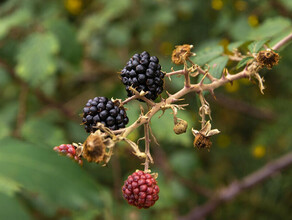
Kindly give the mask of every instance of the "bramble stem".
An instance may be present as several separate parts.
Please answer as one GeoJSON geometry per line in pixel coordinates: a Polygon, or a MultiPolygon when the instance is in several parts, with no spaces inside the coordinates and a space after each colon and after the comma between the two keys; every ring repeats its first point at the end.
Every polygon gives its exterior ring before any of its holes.
{"type": "Polygon", "coordinates": [[[210,200],[203,205],[196,207],[192,210],[185,216],[179,218],[179,220],[196,220],[205,219],[209,215],[219,206],[229,201],[234,198],[238,195],[246,190],[251,188],[256,185],[279,172],[292,165],[292,152],[290,152],[285,155],[281,156],[281,157],[268,163],[264,166],[258,170],[250,174],[241,180],[231,182],[227,187],[220,189],[213,193],[214,195],[210,200]]]}
{"type": "Polygon", "coordinates": [[[150,149],[150,145],[149,130],[149,123],[145,123],[144,126],[145,142],[145,153],[146,155],[144,167],[144,170],[146,173],[149,168],[149,161],[150,149]]]}
{"type": "MultiPolygon", "coordinates": [[[[155,103],[143,96],[144,101],[152,107],[145,115],[141,115],[133,124],[126,128],[121,130],[115,131],[115,134],[121,134],[122,137],[126,137],[133,131],[142,125],[145,125],[145,130],[147,130],[147,126],[152,117],[159,111],[165,109],[165,106],[170,106],[174,103],[180,101],[182,97],[189,93],[193,92],[201,95],[203,91],[208,91],[213,95],[215,89],[222,86],[227,83],[243,78],[248,78],[254,75],[261,68],[256,61],[248,64],[245,69],[235,74],[229,74],[228,71],[224,70],[220,79],[216,78],[211,75],[208,70],[204,70],[199,66],[188,59],[191,64],[193,68],[201,74],[210,79],[211,83],[205,85],[203,82],[195,84],[190,84],[189,71],[184,65],[184,69],[170,72],[164,75],[168,77],[175,75],[185,75],[185,86],[174,94],[168,94],[168,98],[160,100],[162,102],[155,103]]],[[[278,49],[288,42],[292,40],[292,33],[278,42],[272,49],[276,50],[278,49]]],[[[127,103],[137,98],[136,93],[135,95],[136,97],[131,97],[125,100],[123,103],[127,103]]],[[[204,120],[202,117],[202,125],[204,124],[204,120]]],[[[149,131],[148,136],[149,138],[149,131]]]]}
{"type": "Polygon", "coordinates": [[[272,47],[273,50],[278,50],[279,49],[285,44],[292,40],[292,33],[290,33],[290,34],[281,40],[272,47]]]}

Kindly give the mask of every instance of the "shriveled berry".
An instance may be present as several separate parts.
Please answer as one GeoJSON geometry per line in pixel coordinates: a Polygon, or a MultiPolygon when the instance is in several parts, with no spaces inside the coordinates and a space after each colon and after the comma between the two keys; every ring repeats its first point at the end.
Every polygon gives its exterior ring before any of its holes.
{"type": "Polygon", "coordinates": [[[77,155],[76,154],[76,147],[71,144],[63,144],[59,146],[57,146],[53,148],[54,150],[55,151],[61,154],[62,155],[69,157],[75,160],[78,164],[82,166],[83,164],[82,158],[77,155]]]}

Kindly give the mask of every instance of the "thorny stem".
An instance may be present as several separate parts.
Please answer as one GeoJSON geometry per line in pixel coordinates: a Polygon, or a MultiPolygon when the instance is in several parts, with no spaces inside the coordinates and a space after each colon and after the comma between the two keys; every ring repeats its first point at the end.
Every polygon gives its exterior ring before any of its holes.
{"type": "MultiPolygon", "coordinates": [[[[195,64],[189,59],[188,60],[199,73],[210,79],[211,83],[205,85],[203,82],[195,84],[188,83],[189,76],[185,78],[185,86],[180,90],[174,94],[168,94],[168,98],[164,99],[158,103],[150,102],[146,102],[152,107],[145,115],[141,115],[134,123],[127,128],[115,131],[115,134],[120,134],[124,138],[128,136],[129,134],[140,126],[149,122],[154,115],[159,111],[167,108],[171,108],[171,104],[180,101],[182,97],[189,93],[193,92],[199,94],[204,91],[208,91],[214,95],[214,90],[219,87],[227,83],[243,78],[249,78],[255,74],[260,68],[256,61],[248,64],[244,70],[235,74],[229,74],[228,71],[223,71],[221,78],[218,79],[212,76],[208,71],[209,70],[204,70],[199,66],[195,64]]],[[[284,38],[276,44],[272,49],[276,50],[278,49],[288,42],[292,40],[292,33],[284,38]]],[[[185,67],[183,70],[174,71],[164,74],[168,77],[175,75],[185,75],[185,67]]],[[[130,97],[123,102],[127,103],[135,98],[130,97]]],[[[145,99],[147,100],[147,97],[142,97],[145,99]]]]}
{"type": "Polygon", "coordinates": [[[204,110],[205,106],[205,102],[202,92],[201,94],[200,92],[199,97],[201,104],[200,111],[201,109],[200,114],[200,115],[202,119],[201,124],[201,128],[203,128],[206,122],[205,117],[205,108],[204,110]]]}
{"type": "Polygon", "coordinates": [[[185,83],[185,87],[188,88],[191,86],[189,72],[187,67],[187,63],[185,61],[184,67],[184,71],[185,83]]]}
{"type": "Polygon", "coordinates": [[[277,159],[270,162],[263,167],[249,175],[240,180],[235,181],[231,182],[228,186],[217,191],[213,193],[214,196],[207,202],[203,205],[199,206],[195,208],[189,213],[185,216],[179,218],[179,220],[199,220],[204,219],[213,212],[219,206],[231,200],[244,191],[251,188],[276,174],[280,172],[286,168],[292,165],[292,153],[288,151],[288,153],[284,155],[277,159]]]}
{"type": "Polygon", "coordinates": [[[177,71],[173,71],[165,74],[166,77],[169,77],[173,75],[178,75],[182,74],[180,75],[184,74],[184,70],[179,70],[177,71]]]}
{"type": "Polygon", "coordinates": [[[144,126],[145,142],[145,152],[146,156],[144,166],[144,171],[147,172],[149,168],[149,161],[150,149],[150,145],[149,130],[149,123],[145,123],[144,126]]]}
{"type": "Polygon", "coordinates": [[[292,33],[290,33],[290,34],[281,40],[272,47],[273,50],[277,50],[281,48],[281,47],[287,43],[292,40],[292,33]]]}

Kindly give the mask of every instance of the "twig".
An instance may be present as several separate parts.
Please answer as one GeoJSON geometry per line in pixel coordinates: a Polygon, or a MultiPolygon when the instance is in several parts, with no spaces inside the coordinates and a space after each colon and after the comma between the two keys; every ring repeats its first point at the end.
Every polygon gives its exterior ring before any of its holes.
{"type": "Polygon", "coordinates": [[[121,104],[124,105],[128,103],[133,100],[134,100],[138,98],[138,94],[137,96],[136,94],[124,100],[121,104]]]}
{"type": "Polygon", "coordinates": [[[20,134],[21,128],[25,120],[26,112],[26,107],[28,92],[29,90],[27,85],[23,83],[22,82],[19,98],[19,108],[17,118],[16,127],[14,131],[14,136],[19,138],[20,136],[20,134]]]}
{"type": "Polygon", "coordinates": [[[151,156],[150,153],[150,145],[149,130],[149,123],[145,123],[144,126],[145,142],[145,152],[146,156],[144,166],[144,171],[147,172],[149,168],[149,158],[150,160],[149,156],[151,156]]]}
{"type": "Polygon", "coordinates": [[[197,220],[204,219],[209,215],[219,206],[232,199],[238,195],[246,190],[251,188],[270,177],[288,167],[292,164],[292,153],[288,153],[275,160],[268,163],[263,167],[242,179],[241,181],[235,181],[230,184],[226,187],[217,191],[217,192],[213,198],[203,205],[197,207],[184,217],[180,217],[179,220],[197,220]]]}
{"type": "Polygon", "coordinates": [[[173,71],[165,74],[165,77],[169,77],[173,75],[183,75],[184,74],[184,70],[179,70],[177,71],[173,71]]]}
{"type": "Polygon", "coordinates": [[[292,33],[290,33],[290,34],[281,40],[272,47],[273,50],[278,50],[279,49],[285,44],[292,40],[292,33]]]}

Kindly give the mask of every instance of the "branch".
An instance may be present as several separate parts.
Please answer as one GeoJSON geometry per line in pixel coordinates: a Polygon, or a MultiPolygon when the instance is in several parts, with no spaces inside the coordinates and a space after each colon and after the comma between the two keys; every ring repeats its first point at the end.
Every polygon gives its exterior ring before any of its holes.
{"type": "Polygon", "coordinates": [[[149,128],[149,123],[145,123],[144,126],[145,142],[145,152],[146,156],[144,166],[144,171],[147,172],[149,168],[149,162],[153,163],[153,160],[150,153],[150,145],[149,128]]]}
{"type": "Polygon", "coordinates": [[[206,203],[204,205],[197,207],[184,217],[180,217],[179,220],[198,220],[203,219],[209,215],[219,206],[227,202],[246,190],[251,188],[277,173],[288,167],[292,164],[292,152],[291,152],[275,160],[268,163],[263,167],[242,179],[241,181],[235,181],[230,184],[226,187],[222,189],[218,190],[216,195],[206,203]]]}
{"type": "Polygon", "coordinates": [[[292,33],[290,33],[290,34],[277,43],[272,47],[273,50],[277,50],[281,48],[281,47],[287,43],[292,40],[292,33]]]}

